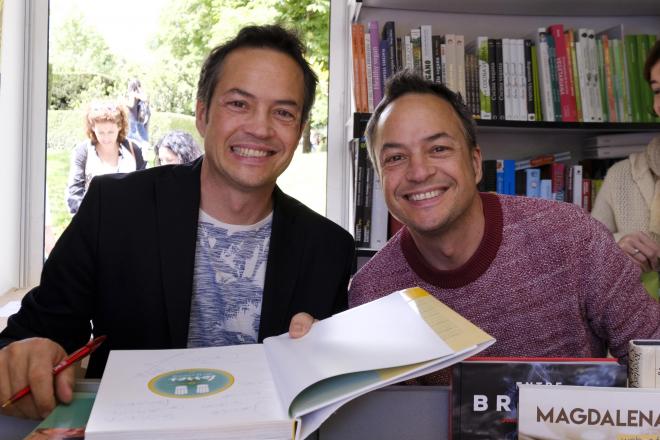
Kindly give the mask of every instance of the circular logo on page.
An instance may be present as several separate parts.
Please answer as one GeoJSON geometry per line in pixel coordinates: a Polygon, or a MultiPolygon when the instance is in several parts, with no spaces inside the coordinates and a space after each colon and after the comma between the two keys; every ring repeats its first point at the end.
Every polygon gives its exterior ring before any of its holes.
{"type": "Polygon", "coordinates": [[[229,388],[234,382],[234,377],[226,371],[214,369],[187,369],[168,372],[159,375],[150,380],[148,384],[149,390],[158,395],[166,397],[181,398],[195,398],[209,396],[223,391],[229,388]]]}

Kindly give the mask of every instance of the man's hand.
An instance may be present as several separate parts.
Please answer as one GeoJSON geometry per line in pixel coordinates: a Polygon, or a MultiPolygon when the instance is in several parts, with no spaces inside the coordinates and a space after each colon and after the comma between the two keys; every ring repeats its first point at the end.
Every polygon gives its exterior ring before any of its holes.
{"type": "Polygon", "coordinates": [[[31,393],[5,408],[1,410],[3,414],[33,419],[44,418],[54,409],[57,400],[67,403],[72,399],[75,379],[74,374],[75,368],[69,368],[54,377],[52,371],[54,366],[67,356],[65,350],[58,344],[51,340],[43,338],[31,338],[11,343],[0,351],[0,405],[7,401],[13,395],[27,385],[31,386],[31,393]]]}
{"type": "Polygon", "coordinates": [[[656,271],[660,269],[660,247],[653,239],[643,232],[637,231],[626,235],[621,238],[618,243],[621,249],[632,258],[635,263],[642,268],[644,272],[656,271]]]}
{"type": "Polygon", "coordinates": [[[291,338],[299,338],[307,334],[316,320],[310,315],[308,313],[300,312],[292,317],[289,329],[289,334],[291,338]]]}

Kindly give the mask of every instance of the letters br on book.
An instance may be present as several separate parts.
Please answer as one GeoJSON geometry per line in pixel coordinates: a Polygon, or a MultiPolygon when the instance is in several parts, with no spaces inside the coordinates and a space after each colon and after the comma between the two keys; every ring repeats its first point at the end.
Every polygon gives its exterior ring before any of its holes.
{"type": "Polygon", "coordinates": [[[313,432],[341,405],[366,392],[444,368],[484,349],[494,343],[494,339],[420,288],[412,288],[397,292],[316,323],[307,335],[299,339],[292,339],[286,334],[266,339],[263,344],[188,349],[111,351],[84,437],[89,440],[106,439],[303,439],[313,432]]]}
{"type": "Polygon", "coordinates": [[[622,440],[660,440],[660,390],[656,389],[601,387],[582,387],[565,385],[552,387],[536,385],[521,385],[519,389],[519,440],[603,439],[622,440]]]}
{"type": "Polygon", "coordinates": [[[489,358],[471,358],[452,367],[452,431],[454,440],[499,439],[516,439],[517,421],[518,385],[526,383],[546,385],[571,385],[613,387],[626,387],[626,368],[613,358],[602,359],[598,358],[489,358]]]}

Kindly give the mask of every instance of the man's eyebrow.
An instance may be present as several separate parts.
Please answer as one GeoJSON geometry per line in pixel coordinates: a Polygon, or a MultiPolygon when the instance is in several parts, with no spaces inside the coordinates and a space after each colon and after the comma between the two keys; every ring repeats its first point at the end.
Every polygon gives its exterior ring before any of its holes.
{"type": "MultiPolygon", "coordinates": [[[[228,90],[223,94],[225,95],[233,93],[252,99],[256,99],[256,96],[242,89],[238,88],[232,88],[228,90]]],[[[300,105],[297,101],[288,99],[279,99],[274,102],[279,105],[283,105],[295,107],[300,107],[300,105]]]]}
{"type": "MultiPolygon", "coordinates": [[[[430,142],[445,138],[448,139],[453,139],[452,136],[445,132],[438,132],[421,139],[425,142],[430,142]]],[[[383,150],[390,148],[395,149],[404,147],[405,145],[404,143],[396,142],[387,142],[383,144],[382,149],[383,150]]]]}

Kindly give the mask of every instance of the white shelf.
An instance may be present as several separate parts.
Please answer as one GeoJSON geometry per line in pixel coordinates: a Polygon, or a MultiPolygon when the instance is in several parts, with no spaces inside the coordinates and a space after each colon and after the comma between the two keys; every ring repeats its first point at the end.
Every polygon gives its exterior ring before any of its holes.
{"type": "Polygon", "coordinates": [[[654,0],[498,0],[363,0],[362,6],[367,7],[389,9],[400,9],[449,13],[509,15],[574,16],[641,16],[660,15],[660,0],[654,0]]]}

